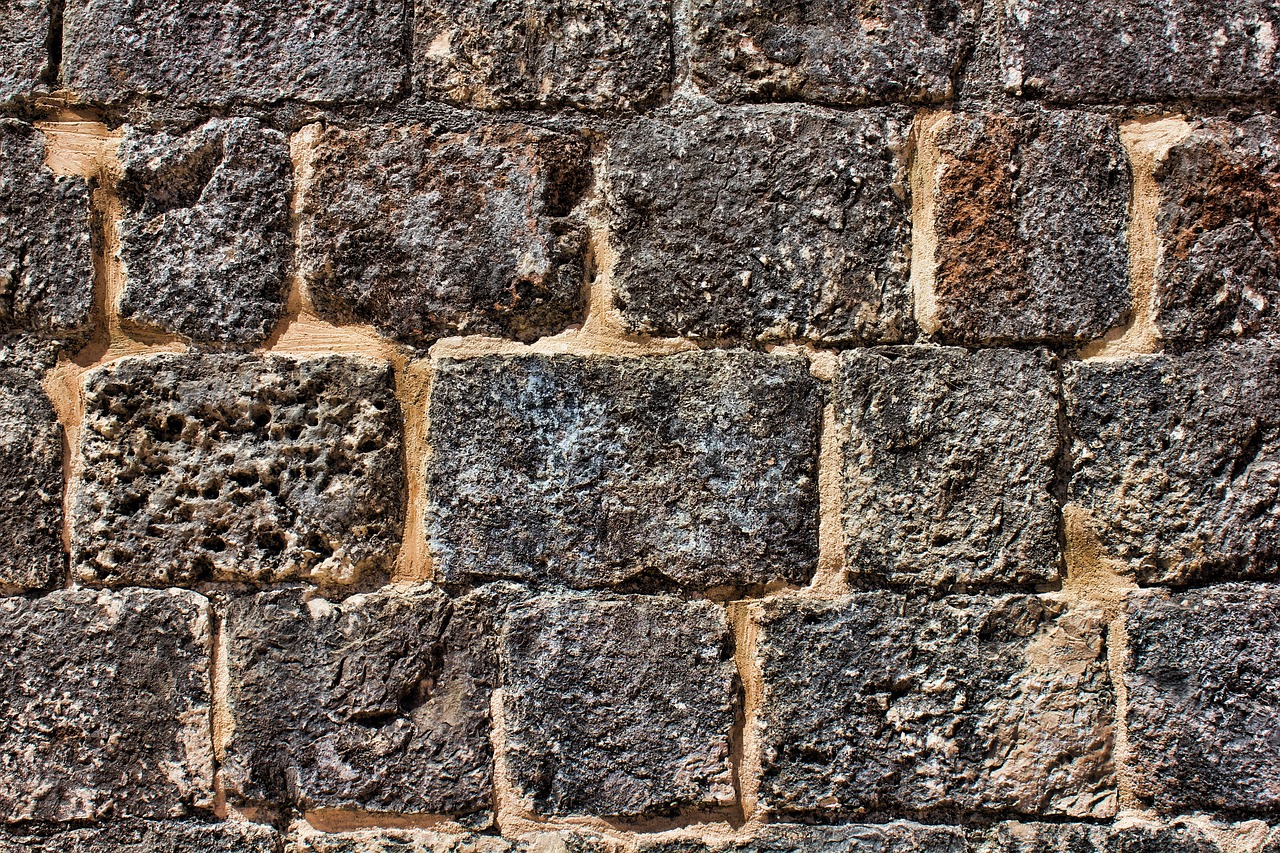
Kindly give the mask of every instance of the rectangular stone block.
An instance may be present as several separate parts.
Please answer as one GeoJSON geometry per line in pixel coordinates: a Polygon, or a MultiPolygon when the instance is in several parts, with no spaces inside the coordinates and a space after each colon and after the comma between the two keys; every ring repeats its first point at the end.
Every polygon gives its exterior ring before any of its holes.
{"type": "Polygon", "coordinates": [[[692,70],[694,80],[712,97],[723,101],[797,100],[846,105],[937,102],[952,96],[960,64],[972,45],[979,4],[970,0],[940,3],[929,0],[889,0],[885,2],[851,4],[839,2],[793,3],[782,0],[693,0],[691,11],[693,43],[692,70]]]}
{"type": "Polygon", "coordinates": [[[82,465],[74,501],[72,563],[83,580],[111,584],[179,585],[210,581],[272,582],[299,577],[327,584],[354,583],[361,574],[388,571],[397,555],[402,529],[405,482],[401,450],[402,423],[389,364],[358,356],[295,357],[194,353],[129,357],[90,372],[85,379],[85,416],[80,448],[82,465]]]}
{"type": "Polygon", "coordinates": [[[50,4],[45,0],[7,0],[4,9],[4,27],[0,32],[0,104],[34,94],[41,79],[48,71],[49,51],[46,43],[51,33],[50,4]]]}
{"type": "Polygon", "coordinates": [[[1105,117],[1077,111],[1038,111],[1019,115],[1007,113],[953,113],[936,120],[918,156],[930,159],[924,192],[932,197],[932,239],[917,247],[926,270],[917,293],[917,317],[923,329],[949,342],[975,346],[1010,343],[1090,341],[1122,322],[1130,307],[1127,232],[1131,184],[1128,162],[1114,122],[1105,117]]]}
{"type": "Polygon", "coordinates": [[[509,590],[486,588],[453,601],[435,587],[393,588],[331,602],[300,589],[280,589],[232,600],[225,615],[230,733],[220,773],[232,801],[296,806],[301,809],[354,809],[371,812],[472,815],[491,808],[490,696],[497,676],[495,641],[499,611],[509,590]]]}
{"type": "Polygon", "coordinates": [[[1001,29],[1001,61],[1007,90],[1067,102],[1139,102],[1186,98],[1236,98],[1273,97],[1280,93],[1280,56],[1275,49],[1275,34],[1280,31],[1280,10],[1268,0],[1221,0],[1207,3],[1196,0],[1006,0],[1001,29]]]}
{"type": "Polygon", "coordinates": [[[210,727],[210,616],[206,599],[190,591],[63,589],[40,598],[0,598],[0,723],[0,823],[81,821],[115,817],[171,818],[213,804],[213,758],[210,727]]]}
{"type": "Polygon", "coordinates": [[[1280,354],[1266,347],[1222,349],[1178,357],[1161,356],[1116,362],[1086,362],[1068,366],[1064,390],[1073,437],[1069,502],[1089,512],[1088,525],[1108,553],[1129,563],[1138,582],[1182,584],[1277,576],[1280,551],[1277,499],[1280,495],[1280,354]]]}
{"type": "Polygon", "coordinates": [[[44,853],[106,853],[279,853],[280,836],[269,827],[245,822],[200,823],[193,821],[128,821],[95,827],[68,829],[39,835],[31,834],[0,835],[0,853],[30,853],[35,850],[44,853]]]}
{"type": "Polygon", "coordinates": [[[1219,846],[1213,833],[1193,824],[1163,825],[1126,818],[1123,825],[1115,826],[1080,824],[1023,823],[1012,821],[997,824],[976,840],[971,850],[975,853],[1209,853],[1227,853],[1227,848],[1219,846]]]}
{"type": "Polygon", "coordinates": [[[670,596],[601,597],[543,596],[512,610],[504,636],[502,705],[508,780],[526,806],[543,816],[589,815],[623,819],[730,805],[735,796],[729,750],[735,673],[724,611],[707,600],[686,601],[670,596]]]}
{"type": "Polygon", "coordinates": [[[1116,809],[1113,751],[1114,699],[1106,662],[1104,614],[1085,606],[1071,608],[1049,597],[1012,595],[990,597],[954,596],[931,602],[886,592],[866,592],[828,601],[776,598],[761,605],[757,659],[762,677],[759,735],[762,749],[761,807],[783,814],[831,817],[862,810],[891,813],[902,810],[1110,817],[1116,809]]]}
{"type": "Polygon", "coordinates": [[[1183,591],[1143,590],[1131,594],[1126,613],[1127,654],[1124,672],[1128,698],[1127,719],[1131,764],[1136,774],[1134,791],[1162,811],[1274,811],[1280,802],[1280,755],[1274,746],[1280,723],[1280,673],[1274,664],[1280,653],[1280,585],[1227,584],[1216,588],[1183,591]]]}
{"type": "Polygon", "coordinates": [[[492,126],[466,133],[449,133],[418,125],[402,128],[328,129],[315,145],[311,183],[303,192],[301,261],[321,315],[336,322],[365,323],[402,342],[426,347],[440,337],[458,334],[500,335],[527,341],[560,331],[581,317],[586,232],[578,207],[592,180],[587,144],[582,138],[520,126],[492,126]]]}
{"type": "Polygon", "coordinates": [[[118,227],[126,281],[119,307],[122,318],[194,341],[245,344],[263,342],[283,315],[293,246],[290,231],[291,162],[286,136],[251,119],[214,119],[186,133],[129,129],[118,151],[123,173],[119,188],[125,211],[118,227]]]}
{"type": "Polygon", "coordinates": [[[971,352],[956,348],[907,347],[850,351],[842,356],[836,384],[836,416],[847,431],[843,441],[843,517],[848,572],[897,584],[940,587],[981,583],[1035,583],[1056,581],[1061,573],[1056,465],[1060,449],[1058,383],[1053,356],[1044,351],[986,350],[971,352]]]}
{"type": "Polygon", "coordinates": [[[667,92],[672,76],[672,20],[669,0],[597,0],[588,4],[574,0],[538,0],[520,4],[463,0],[417,0],[414,21],[414,69],[417,89],[426,97],[483,109],[572,106],[595,110],[632,109],[648,105],[667,92]]]}
{"type": "Polygon", "coordinates": [[[895,111],[838,113],[801,107],[753,107],[634,121],[614,135],[609,144],[607,200],[614,217],[611,241],[617,255],[611,280],[624,323],[634,332],[707,338],[809,339],[827,342],[884,342],[901,340],[910,322],[906,252],[911,237],[903,155],[907,130],[906,113],[895,111]]]}
{"type": "Polygon", "coordinates": [[[625,584],[644,589],[674,585],[696,589],[807,580],[816,568],[817,518],[816,459],[822,395],[804,360],[732,350],[657,357],[500,356],[438,362],[430,402],[427,530],[436,570],[450,582],[499,577],[591,587],[625,584]]]}
{"type": "Polygon", "coordinates": [[[640,837],[638,853],[798,853],[802,851],[818,851],[822,853],[970,853],[965,830],[957,827],[930,826],[904,821],[895,821],[890,823],[823,827],[794,824],[768,824],[746,837],[733,840],[707,841],[692,835],[687,838],[640,837]]]}
{"type": "Polygon", "coordinates": [[[405,54],[406,4],[381,0],[364,3],[312,3],[305,0],[232,0],[215,4],[178,4],[161,0],[68,0],[65,7],[61,77],[66,86],[93,101],[119,102],[140,96],[196,105],[280,101],[359,102],[384,101],[402,93],[406,83],[407,59],[405,54]]]}
{"type": "Polygon", "coordinates": [[[551,831],[522,834],[516,839],[470,833],[456,834],[419,829],[371,829],[340,832],[322,832],[298,823],[291,831],[283,853],[621,853],[623,846],[596,834],[582,831],[551,831]]]}

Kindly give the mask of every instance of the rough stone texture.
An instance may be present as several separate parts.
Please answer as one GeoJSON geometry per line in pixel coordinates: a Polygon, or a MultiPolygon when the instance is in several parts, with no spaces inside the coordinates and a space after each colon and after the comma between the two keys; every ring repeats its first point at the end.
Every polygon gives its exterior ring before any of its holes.
{"type": "Polygon", "coordinates": [[[284,853],[620,853],[622,847],[597,835],[578,831],[542,832],[522,836],[518,840],[475,834],[452,835],[426,830],[388,830],[374,829],[337,833],[319,832],[301,824],[292,831],[284,853]]]}
{"type": "Polygon", "coordinates": [[[436,568],[449,581],[503,577],[587,587],[646,581],[698,588],[809,579],[815,569],[817,518],[816,463],[821,394],[803,359],[733,351],[634,359],[566,356],[492,357],[438,361],[430,404],[427,528],[436,568]]]}
{"type": "Polygon", "coordinates": [[[1082,824],[1046,824],[1007,822],[996,825],[981,842],[971,848],[974,853],[1205,853],[1225,853],[1207,832],[1197,827],[1185,825],[1167,826],[1139,823],[1127,823],[1119,827],[1082,824]]]}
{"type": "Polygon", "coordinates": [[[1130,191],[1129,166],[1113,121],[1073,110],[1026,114],[954,113],[939,134],[933,227],[936,239],[933,297],[937,331],[946,341],[972,345],[1019,342],[1061,342],[1096,339],[1121,322],[1129,307],[1127,226],[1130,191]]]}
{"type": "Polygon", "coordinates": [[[1275,51],[1275,38],[1280,32],[1280,11],[1271,0],[1052,0],[1006,0],[1002,25],[1002,64],[1006,87],[1011,91],[1063,101],[1088,102],[1135,102],[1182,98],[1273,97],[1280,93],[1280,54],[1275,51]]]}
{"type": "Polygon", "coordinates": [[[910,239],[909,203],[905,199],[905,172],[901,155],[907,126],[904,112],[884,111],[844,114],[806,108],[746,108],[634,122],[612,139],[608,158],[609,204],[614,213],[612,243],[619,256],[612,275],[616,302],[632,331],[700,337],[799,338],[844,342],[899,341],[909,320],[905,251],[910,239]]]}
{"type": "Polygon", "coordinates": [[[1112,758],[1114,703],[1104,648],[1106,619],[1100,611],[1082,607],[1069,610],[1048,598],[1015,595],[995,597],[952,596],[938,601],[914,600],[886,592],[866,592],[835,600],[772,599],[762,607],[758,659],[762,675],[762,806],[781,812],[836,815],[855,810],[943,810],[1107,817],[1116,810],[1112,758]]]}
{"type": "Polygon", "coordinates": [[[39,82],[48,70],[49,53],[46,44],[50,31],[50,4],[45,0],[3,0],[0,4],[0,21],[4,22],[0,34],[0,103],[33,94],[39,82]]]}
{"type": "Polygon", "coordinates": [[[984,350],[971,353],[953,348],[917,347],[851,351],[842,357],[836,387],[837,418],[849,429],[844,441],[843,488],[846,564],[851,574],[922,586],[982,583],[1029,583],[1054,581],[1060,576],[1058,503],[1054,493],[1056,459],[1059,449],[1057,382],[1053,359],[1046,351],[984,350]]]}
{"type": "Polygon", "coordinates": [[[1280,205],[1275,200],[1280,191],[1280,121],[1261,115],[1236,125],[1212,120],[1199,125],[1186,140],[1172,146],[1154,174],[1160,194],[1157,221],[1160,250],[1155,289],[1155,320],[1164,339],[1176,349],[1218,338],[1231,338],[1261,334],[1273,339],[1280,331],[1277,304],[1280,299],[1280,259],[1276,240],[1280,238],[1280,205]]]}
{"type": "Polygon", "coordinates": [[[518,4],[496,0],[416,0],[414,69],[417,89],[427,97],[487,109],[517,106],[577,106],[592,109],[626,109],[648,105],[669,88],[672,71],[672,27],[669,3],[664,0],[534,0],[518,4]]]}
{"type": "Polygon", "coordinates": [[[193,354],[126,358],[87,374],[81,450],[83,465],[75,507],[71,559],[82,578],[98,582],[163,585],[215,580],[265,582],[308,577],[324,583],[351,583],[360,573],[389,569],[400,541],[405,483],[401,455],[401,419],[389,364],[355,356],[299,357],[193,354]]]}
{"type": "Polygon", "coordinates": [[[89,227],[89,185],[81,178],[56,177],[44,164],[45,137],[28,124],[0,118],[0,333],[25,332],[68,339],[86,332],[92,303],[93,270],[89,227]]]}
{"type": "Polygon", "coordinates": [[[1280,756],[1276,749],[1276,733],[1280,725],[1280,672],[1274,663],[1280,654],[1280,586],[1232,584],[1210,589],[1186,591],[1143,590],[1131,594],[1126,615],[1127,649],[1125,683],[1128,693],[1128,725],[1131,761],[1136,774],[1135,791],[1161,810],[1275,810],[1280,803],[1280,756]]]}
{"type": "Polygon", "coordinates": [[[964,830],[952,827],[926,826],[909,822],[900,821],[878,825],[850,825],[835,827],[820,827],[784,824],[768,824],[749,837],[733,841],[709,842],[694,838],[639,840],[639,853],[797,853],[801,851],[808,853],[968,853],[969,848],[964,830]]]}
{"type": "Polygon", "coordinates": [[[708,601],[685,601],[665,595],[604,598],[546,596],[512,610],[505,636],[503,708],[509,778],[517,793],[541,815],[581,814],[630,818],[680,809],[728,805],[734,797],[729,751],[734,674],[724,610],[708,601]]]}
{"type": "Polygon", "coordinates": [[[210,728],[209,617],[206,599],[187,591],[64,589],[38,599],[0,598],[0,725],[0,822],[93,820],[107,816],[170,817],[211,804],[213,763],[210,728]]]}
{"type": "Polygon", "coordinates": [[[289,217],[292,166],[286,136],[251,119],[213,120],[186,134],[146,133],[132,128],[125,136],[118,153],[124,172],[119,188],[126,212],[118,228],[127,282],[119,308],[122,316],[193,340],[243,344],[263,341],[283,314],[292,244],[289,217]]]}
{"type": "Polygon", "coordinates": [[[128,821],[95,828],[72,829],[45,835],[0,835],[0,853],[29,853],[35,849],[45,853],[158,853],[279,853],[281,837],[269,827],[247,823],[203,823],[180,821],[128,821]]]}
{"type": "Polygon", "coordinates": [[[302,809],[336,808],[368,811],[467,815],[488,810],[491,798],[490,696],[497,674],[495,616],[511,590],[487,588],[453,602],[434,586],[382,590],[332,603],[300,589],[275,590],[237,599],[229,605],[224,628],[228,638],[230,738],[221,771],[232,800],[296,805],[302,809]]]}
{"type": "Polygon", "coordinates": [[[1068,500],[1091,513],[1090,527],[1108,552],[1130,562],[1140,584],[1183,583],[1276,576],[1280,537],[1280,351],[1261,348],[1231,348],[1183,356],[1072,365],[1064,386],[1074,438],[1068,500]]]}
{"type": "Polygon", "coordinates": [[[450,334],[490,334],[529,340],[561,330],[581,316],[585,228],[576,209],[592,178],[584,139],[522,126],[493,126],[462,134],[437,132],[419,125],[402,128],[329,129],[318,142],[314,162],[314,183],[303,196],[302,261],[321,314],[336,321],[368,323],[402,342],[424,346],[450,334]]]}
{"type": "Polygon", "coordinates": [[[973,39],[978,3],[973,0],[890,0],[886,2],[850,4],[831,0],[801,4],[784,0],[693,0],[691,10],[694,46],[692,65],[694,80],[717,100],[801,100],[837,104],[938,101],[952,95],[955,74],[973,39]]]}
{"type": "Polygon", "coordinates": [[[384,0],[315,3],[304,0],[229,0],[215,4],[177,4],[160,0],[67,0],[64,19],[62,77],[67,86],[90,100],[117,102],[135,95],[193,104],[295,100],[326,102],[385,100],[401,92],[406,76],[405,40],[406,4],[384,0]]]}

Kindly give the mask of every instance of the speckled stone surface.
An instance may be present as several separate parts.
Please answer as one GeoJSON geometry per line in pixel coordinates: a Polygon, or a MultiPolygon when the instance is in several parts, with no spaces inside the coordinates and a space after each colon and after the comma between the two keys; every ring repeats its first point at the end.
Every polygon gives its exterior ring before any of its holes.
{"type": "Polygon", "coordinates": [[[37,849],[43,853],[200,853],[279,853],[282,837],[269,827],[245,822],[219,822],[171,821],[127,821],[95,827],[71,829],[39,834],[0,835],[0,853],[28,853],[37,849]]]}
{"type": "Polygon", "coordinates": [[[1209,853],[1226,853],[1210,832],[1193,825],[1163,825],[1127,819],[1121,826],[1004,822],[996,825],[987,832],[978,835],[970,849],[975,853],[1209,853]]]}
{"type": "Polygon", "coordinates": [[[0,104],[35,93],[42,78],[48,70],[49,54],[47,45],[51,24],[50,7],[47,0],[6,0],[4,7],[4,25],[0,32],[0,104]]]}
{"type": "Polygon", "coordinates": [[[304,825],[291,829],[284,853],[622,853],[624,846],[589,831],[551,831],[521,834],[519,839],[469,833],[454,834],[418,829],[372,829],[341,832],[320,832],[304,825]]]}
{"type": "Polygon", "coordinates": [[[965,830],[956,827],[930,826],[904,821],[897,821],[878,825],[856,824],[833,827],[810,826],[795,824],[769,824],[746,837],[730,841],[705,841],[694,837],[680,838],[642,839],[639,844],[640,853],[794,853],[798,851],[814,851],[818,853],[968,853],[969,847],[965,830]]]}

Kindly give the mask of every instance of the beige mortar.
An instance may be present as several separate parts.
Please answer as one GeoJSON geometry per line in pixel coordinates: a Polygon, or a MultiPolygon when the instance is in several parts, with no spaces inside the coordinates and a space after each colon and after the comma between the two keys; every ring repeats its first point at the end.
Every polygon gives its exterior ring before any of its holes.
{"type": "Polygon", "coordinates": [[[910,273],[910,285],[917,323],[923,332],[930,334],[937,332],[940,326],[935,288],[937,260],[937,240],[935,223],[937,190],[943,167],[937,143],[938,135],[950,124],[952,113],[945,111],[932,111],[923,113],[917,117],[912,134],[913,151],[910,159],[909,176],[912,193],[912,239],[910,273]]]}

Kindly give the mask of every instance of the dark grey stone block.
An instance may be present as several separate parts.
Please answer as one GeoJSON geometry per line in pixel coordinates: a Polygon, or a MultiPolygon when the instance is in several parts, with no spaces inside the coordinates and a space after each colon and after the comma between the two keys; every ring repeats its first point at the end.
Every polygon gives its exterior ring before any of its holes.
{"type": "Polygon", "coordinates": [[[1192,825],[1164,825],[1130,822],[1122,826],[1004,822],[993,827],[973,849],[974,853],[1095,853],[1226,853],[1207,831],[1192,825]]]}
{"type": "Polygon", "coordinates": [[[965,830],[955,827],[929,826],[903,821],[875,825],[847,825],[835,827],[824,827],[788,824],[769,824],[747,837],[731,841],[704,841],[695,837],[674,839],[649,840],[642,837],[639,844],[639,853],[797,853],[802,850],[808,853],[968,853],[969,848],[965,830]]]}
{"type": "Polygon", "coordinates": [[[0,29],[0,103],[31,95],[36,92],[41,80],[48,72],[49,52],[47,42],[51,34],[50,3],[45,0],[7,0],[3,10],[4,19],[0,29]]]}
{"type": "Polygon", "coordinates": [[[193,821],[127,821],[98,827],[70,829],[37,835],[0,835],[0,853],[29,853],[36,850],[46,853],[171,853],[279,853],[282,838],[270,827],[255,824],[234,822],[200,823],[193,821]]]}
{"type": "Polygon", "coordinates": [[[491,835],[465,834],[450,834],[428,830],[371,829],[334,833],[302,828],[293,830],[284,853],[621,853],[624,846],[595,834],[579,831],[551,831],[521,834],[518,840],[491,835]]]}

